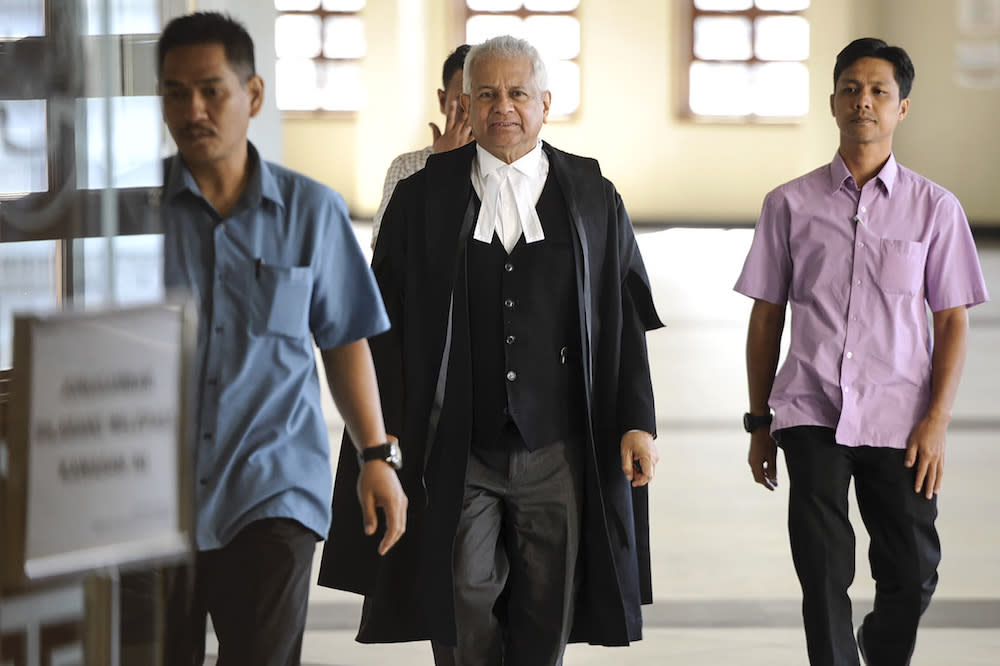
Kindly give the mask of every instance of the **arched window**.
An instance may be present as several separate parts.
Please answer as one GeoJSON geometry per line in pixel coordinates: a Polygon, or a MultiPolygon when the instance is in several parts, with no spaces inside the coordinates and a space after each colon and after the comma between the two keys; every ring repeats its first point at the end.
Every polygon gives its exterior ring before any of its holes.
{"type": "Polygon", "coordinates": [[[570,116],[577,111],[580,105],[581,74],[578,61],[581,49],[581,29],[577,12],[581,0],[465,0],[465,43],[476,44],[498,35],[509,34],[525,39],[537,48],[546,62],[552,96],[551,118],[570,116]]]}
{"type": "Polygon", "coordinates": [[[276,73],[276,104],[281,111],[356,111],[364,107],[365,98],[361,77],[361,62],[368,51],[362,14],[366,0],[273,0],[279,13],[275,23],[276,73]]]}
{"type": "Polygon", "coordinates": [[[810,52],[810,25],[805,13],[810,4],[809,0],[692,0],[690,11],[690,47],[687,71],[686,114],[697,119],[755,121],[796,120],[805,116],[809,109],[809,73],[805,62],[810,52]]]}

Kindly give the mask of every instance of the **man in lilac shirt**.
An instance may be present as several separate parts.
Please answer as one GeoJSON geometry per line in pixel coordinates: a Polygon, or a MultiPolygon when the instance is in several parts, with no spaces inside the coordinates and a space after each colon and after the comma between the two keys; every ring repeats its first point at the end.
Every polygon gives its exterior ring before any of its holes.
{"type": "Polygon", "coordinates": [[[898,164],[892,153],[892,133],[907,114],[914,67],[904,50],[876,39],[858,39],[837,55],[830,106],[840,131],[840,147],[832,162],[767,194],[751,248],[735,290],[754,299],[746,348],[750,406],[743,423],[752,436],[748,460],[755,481],[772,490],[777,486],[777,442],[782,446],[790,480],[788,525],[794,564],[803,590],[803,617],[811,665],[859,666],[858,650],[868,666],[896,666],[910,663],[919,620],[936,586],[940,546],[935,526],[937,493],[941,488],[946,432],[965,356],[968,325],[967,308],[989,299],[966,217],[954,194],[898,164]],[[876,585],[875,609],[866,616],[855,641],[848,589],[854,577],[855,538],[848,516],[848,488],[853,477],[859,508],[871,538],[870,561],[876,585]],[[776,373],[787,303],[793,312],[788,356],[776,373]],[[927,307],[933,312],[933,337],[928,325],[927,307]]]}

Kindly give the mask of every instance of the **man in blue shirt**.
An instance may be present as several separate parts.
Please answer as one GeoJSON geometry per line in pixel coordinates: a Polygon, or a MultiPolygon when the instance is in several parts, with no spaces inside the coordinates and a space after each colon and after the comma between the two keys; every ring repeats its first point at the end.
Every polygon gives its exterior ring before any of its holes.
{"type": "Polygon", "coordinates": [[[329,530],[332,483],[328,437],[322,413],[313,342],[321,349],[331,393],[363,460],[357,485],[367,534],[376,533],[376,506],[384,510],[387,525],[377,551],[384,554],[404,532],[407,501],[394,470],[399,464],[395,444],[387,441],[367,338],[389,328],[377,286],[354,236],[343,199],[327,187],[261,159],[246,137],[249,120],[262,108],[264,82],[254,71],[253,44],[245,29],[231,18],[213,13],[196,13],[173,20],[158,42],[159,87],[165,120],[179,153],[166,161],[163,203],[165,285],[190,290],[199,308],[197,391],[193,438],[196,520],[192,596],[168,622],[167,648],[169,664],[202,664],[206,614],[210,614],[219,640],[219,664],[299,664],[315,542],[329,530]]]}

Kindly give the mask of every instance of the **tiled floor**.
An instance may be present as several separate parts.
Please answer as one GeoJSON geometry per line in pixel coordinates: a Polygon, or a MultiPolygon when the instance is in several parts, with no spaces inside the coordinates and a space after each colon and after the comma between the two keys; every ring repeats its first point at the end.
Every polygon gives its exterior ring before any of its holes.
{"type": "MultiPolygon", "coordinates": [[[[661,316],[668,327],[649,336],[658,410],[661,461],[651,490],[654,590],[657,602],[645,611],[645,639],[624,650],[571,645],[565,659],[566,666],[684,664],[690,666],[795,666],[807,663],[798,610],[799,594],[790,559],[785,528],[785,489],[770,494],[752,483],[745,462],[747,440],[738,422],[746,404],[743,351],[748,301],[730,291],[750,240],[750,231],[675,230],[644,233],[640,238],[661,316]]],[[[969,357],[950,432],[946,481],[940,499],[940,528],[944,552],[937,595],[923,622],[913,666],[998,666],[1000,660],[1000,494],[995,489],[1000,462],[1000,306],[995,301],[972,310],[969,357]]],[[[405,663],[409,666],[430,666],[432,660],[426,643],[366,646],[353,642],[360,605],[357,597],[315,587],[302,657],[305,664],[359,666],[405,663]]],[[[867,536],[858,520],[857,578],[852,592],[857,617],[869,608],[873,590],[866,559],[867,536]]],[[[1000,298],[1000,244],[980,245],[982,260],[995,298],[1000,298]]]]}

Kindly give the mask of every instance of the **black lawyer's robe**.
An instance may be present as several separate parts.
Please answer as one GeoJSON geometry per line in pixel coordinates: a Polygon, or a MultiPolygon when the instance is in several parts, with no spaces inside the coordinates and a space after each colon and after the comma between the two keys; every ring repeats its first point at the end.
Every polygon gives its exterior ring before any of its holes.
{"type": "MultiPolygon", "coordinates": [[[[399,436],[405,464],[399,476],[410,501],[406,534],[383,559],[375,551],[379,536],[364,537],[355,487],[359,467],[352,445],[345,435],[335,481],[332,524],[319,573],[319,584],[366,595],[358,640],[362,642],[390,642],[429,639],[455,645],[454,608],[452,597],[452,548],[462,500],[471,433],[471,360],[468,322],[450,322],[451,299],[466,298],[465,249],[477,212],[470,176],[475,144],[430,157],[425,168],[397,185],[383,220],[372,264],[393,328],[371,341],[388,432],[399,436]]],[[[655,419],[644,332],[661,326],[653,305],[647,276],[622,200],[594,160],[571,155],[543,143],[549,162],[549,177],[557,178],[569,210],[574,241],[582,355],[588,419],[581,554],[582,578],[571,641],[620,646],[641,638],[641,603],[651,603],[647,488],[632,489],[620,468],[620,435],[636,427],[655,434],[655,419]]]]}

